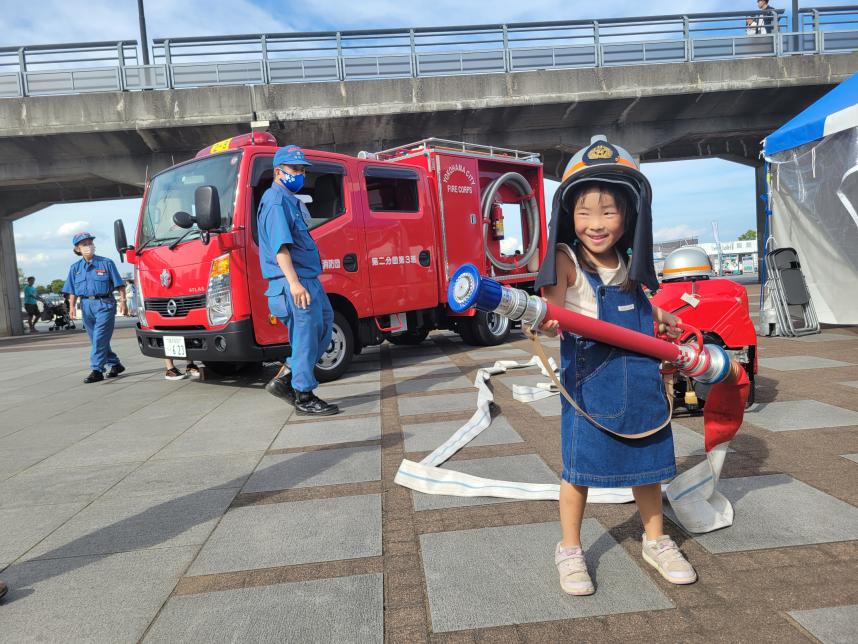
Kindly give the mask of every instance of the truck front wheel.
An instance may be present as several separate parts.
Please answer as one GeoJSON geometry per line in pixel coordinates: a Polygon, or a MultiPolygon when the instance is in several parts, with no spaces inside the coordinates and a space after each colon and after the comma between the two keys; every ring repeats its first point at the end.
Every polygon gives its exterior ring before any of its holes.
{"type": "Polygon", "coordinates": [[[494,346],[502,344],[506,341],[510,333],[511,325],[509,319],[494,313],[490,313],[479,311],[470,319],[472,334],[477,344],[485,346],[494,346]]]}
{"type": "Polygon", "coordinates": [[[332,339],[325,352],[317,363],[314,370],[318,382],[329,382],[337,379],[343,375],[351,363],[354,353],[354,336],[352,327],[347,318],[338,311],[334,311],[332,339]]]}

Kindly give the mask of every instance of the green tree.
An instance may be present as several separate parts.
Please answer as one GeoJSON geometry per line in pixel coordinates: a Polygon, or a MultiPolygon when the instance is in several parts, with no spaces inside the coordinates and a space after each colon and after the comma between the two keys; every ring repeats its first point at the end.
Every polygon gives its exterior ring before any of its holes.
{"type": "Polygon", "coordinates": [[[42,295],[43,295],[48,292],[48,289],[43,285],[38,285],[37,284],[36,289],[37,294],[42,295]]]}
{"type": "Polygon", "coordinates": [[[60,294],[65,283],[64,279],[56,279],[51,281],[48,287],[49,291],[56,294],[60,294]]]}
{"type": "Polygon", "coordinates": [[[22,269],[19,266],[17,269],[19,285],[19,289],[23,290],[24,286],[26,286],[26,276],[22,269]]]}
{"type": "Polygon", "coordinates": [[[756,230],[750,229],[738,237],[738,240],[753,240],[757,239],[757,234],[756,230]]]}

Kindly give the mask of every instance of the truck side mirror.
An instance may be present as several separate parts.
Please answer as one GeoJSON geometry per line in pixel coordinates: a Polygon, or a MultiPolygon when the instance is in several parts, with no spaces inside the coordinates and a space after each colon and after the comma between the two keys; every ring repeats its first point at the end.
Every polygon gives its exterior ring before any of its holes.
{"type": "Polygon", "coordinates": [[[185,229],[190,229],[196,221],[193,216],[186,212],[182,211],[179,211],[174,214],[172,218],[174,223],[179,227],[185,229]]]}
{"type": "Polygon", "coordinates": [[[115,246],[123,262],[125,260],[124,253],[131,248],[128,246],[126,233],[123,222],[120,218],[114,221],[114,230],[115,246]]]}
{"type": "Polygon", "coordinates": [[[213,186],[200,186],[195,191],[195,205],[196,223],[200,230],[205,231],[211,231],[220,228],[221,224],[221,216],[219,198],[217,188],[213,186]]]}

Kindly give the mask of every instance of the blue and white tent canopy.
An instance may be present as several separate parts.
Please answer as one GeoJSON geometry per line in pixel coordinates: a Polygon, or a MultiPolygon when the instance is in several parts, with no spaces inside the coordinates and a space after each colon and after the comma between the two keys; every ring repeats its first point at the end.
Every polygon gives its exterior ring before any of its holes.
{"type": "Polygon", "coordinates": [[[858,127],[858,73],[844,81],[765,139],[764,146],[765,157],[769,157],[785,150],[791,149],[853,127],[858,127]]]}

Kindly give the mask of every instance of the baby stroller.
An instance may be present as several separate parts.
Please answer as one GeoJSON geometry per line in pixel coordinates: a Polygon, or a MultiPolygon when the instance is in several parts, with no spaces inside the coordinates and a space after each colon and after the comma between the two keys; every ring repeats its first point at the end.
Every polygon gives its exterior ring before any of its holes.
{"type": "Polygon", "coordinates": [[[42,321],[48,321],[52,320],[53,324],[49,327],[49,331],[65,329],[76,329],[75,323],[69,318],[65,303],[57,304],[45,304],[45,310],[42,315],[42,321]]]}

